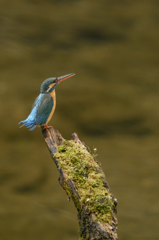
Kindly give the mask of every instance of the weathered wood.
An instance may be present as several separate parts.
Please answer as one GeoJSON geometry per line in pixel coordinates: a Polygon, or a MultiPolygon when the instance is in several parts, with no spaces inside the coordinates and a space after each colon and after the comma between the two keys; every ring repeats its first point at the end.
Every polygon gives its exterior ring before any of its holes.
{"type": "MultiPolygon", "coordinates": [[[[96,200],[92,200],[93,204],[92,204],[90,199],[81,200],[85,197],[81,194],[81,190],[78,184],[77,185],[78,179],[75,182],[70,171],[71,170],[67,171],[67,162],[64,158],[65,166],[65,171],[62,166],[63,166],[59,156],[57,156],[59,146],[63,146],[63,144],[66,141],[57,130],[51,128],[47,129],[42,129],[42,133],[52,158],[54,161],[60,173],[59,180],[58,178],[60,184],[66,192],[68,199],[72,199],[78,212],[78,219],[80,231],[80,240],[102,240],[106,239],[117,240],[117,224],[116,211],[117,199],[113,197],[105,177],[105,175],[101,167],[100,163],[98,163],[89,149],[83,142],[81,142],[76,133],[72,134],[71,138],[74,142],[74,146],[81,147],[78,145],[85,146],[84,151],[87,151],[87,155],[89,153],[94,162],[96,169],[97,176],[101,176],[103,182],[101,186],[105,189],[106,193],[103,199],[99,195],[99,201],[97,195],[96,200]],[[107,200],[111,207],[110,212],[105,212],[102,210],[102,206],[106,207],[107,200]],[[101,218],[97,216],[98,207],[99,205],[99,215],[101,218]],[[94,210],[95,205],[97,208],[94,210]],[[109,218],[105,215],[108,214],[109,218]],[[106,218],[106,221],[102,220],[106,218]]],[[[91,168],[87,170],[87,174],[81,173],[85,181],[85,179],[90,179],[90,186],[88,184],[88,188],[94,189],[89,176],[91,173],[91,168]]],[[[77,179],[78,177],[78,173],[81,169],[75,168],[68,165],[68,169],[74,169],[71,171],[77,172],[77,176],[75,175],[77,179]]],[[[60,152],[66,152],[66,148],[60,152]]],[[[84,171],[87,165],[84,165],[84,171]]],[[[92,178],[93,185],[95,183],[92,178]]],[[[86,164],[82,162],[79,164],[86,164]]]]}

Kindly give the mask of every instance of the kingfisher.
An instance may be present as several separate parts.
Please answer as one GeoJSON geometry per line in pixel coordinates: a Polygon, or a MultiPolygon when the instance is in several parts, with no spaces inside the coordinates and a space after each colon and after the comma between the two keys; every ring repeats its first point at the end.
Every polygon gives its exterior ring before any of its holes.
{"type": "Polygon", "coordinates": [[[47,125],[48,123],[51,119],[55,110],[56,104],[56,96],[55,89],[58,84],[63,81],[75,75],[76,74],[72,73],[59,77],[54,77],[46,79],[41,85],[40,92],[39,96],[35,99],[34,103],[33,103],[31,111],[28,117],[24,120],[18,123],[23,125],[19,126],[22,127],[25,125],[29,130],[33,130],[37,127],[35,126],[43,127],[43,129],[48,128],[52,128],[52,126],[49,126],[47,125]]]}

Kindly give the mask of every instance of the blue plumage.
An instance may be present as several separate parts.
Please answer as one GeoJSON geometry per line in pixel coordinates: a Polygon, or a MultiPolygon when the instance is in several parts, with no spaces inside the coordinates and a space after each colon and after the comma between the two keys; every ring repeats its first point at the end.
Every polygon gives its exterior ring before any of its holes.
{"type": "Polygon", "coordinates": [[[25,126],[30,130],[34,130],[37,125],[42,125],[46,123],[49,116],[52,110],[53,106],[53,100],[52,96],[48,93],[41,93],[36,99],[34,103],[33,104],[31,112],[26,120],[19,122],[19,124],[23,124],[22,126],[26,125],[25,126]]]}
{"type": "Polygon", "coordinates": [[[23,125],[21,127],[25,125],[29,130],[33,130],[37,127],[35,126],[44,126],[45,124],[45,128],[49,128],[52,126],[47,126],[47,124],[51,118],[53,114],[55,109],[56,101],[55,89],[58,84],[62,81],[75,75],[74,73],[70,73],[72,74],[65,75],[57,78],[55,77],[46,79],[41,85],[40,92],[41,92],[37,98],[35,100],[32,107],[31,112],[27,118],[28,119],[26,119],[18,123],[23,125]]]}

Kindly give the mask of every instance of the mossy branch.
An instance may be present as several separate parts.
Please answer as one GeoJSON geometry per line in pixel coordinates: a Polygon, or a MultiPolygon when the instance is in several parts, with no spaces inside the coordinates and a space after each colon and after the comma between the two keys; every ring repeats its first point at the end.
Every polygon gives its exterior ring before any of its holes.
{"type": "Polygon", "coordinates": [[[65,191],[68,197],[68,199],[72,199],[78,212],[78,219],[80,232],[80,236],[81,240],[102,240],[106,239],[117,240],[117,225],[116,210],[117,200],[113,196],[107,183],[104,172],[102,170],[100,163],[98,163],[94,156],[85,144],[81,142],[76,133],[71,135],[71,140],[68,141],[64,139],[58,131],[53,129],[42,129],[42,131],[45,141],[50,152],[51,156],[55,163],[60,173],[59,182],[65,191]]]}

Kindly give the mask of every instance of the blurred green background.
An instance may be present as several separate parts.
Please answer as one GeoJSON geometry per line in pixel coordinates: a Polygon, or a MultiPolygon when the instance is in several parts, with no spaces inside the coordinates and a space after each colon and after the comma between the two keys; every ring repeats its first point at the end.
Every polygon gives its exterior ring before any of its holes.
{"type": "Polygon", "coordinates": [[[137,1],[113,0],[73,0],[13,0],[0,0],[0,119],[1,123],[0,158],[0,240],[38,240],[42,239],[49,240],[55,239],[66,240],[73,240],[79,238],[76,211],[72,202],[68,202],[65,193],[58,183],[59,174],[50,156],[39,127],[32,132],[25,128],[19,129],[18,122],[25,119],[29,114],[33,101],[39,93],[41,83],[47,78],[75,72],[75,76],[60,84],[56,89],[57,97],[57,105],[55,113],[50,123],[54,128],[59,130],[65,139],[70,139],[70,134],[76,131],[81,139],[92,149],[97,147],[98,159],[101,163],[111,189],[114,195],[118,200],[118,235],[121,240],[132,240],[159,239],[158,223],[159,217],[159,193],[158,189],[159,181],[158,173],[159,165],[159,68],[159,2],[154,0],[137,1]]]}

